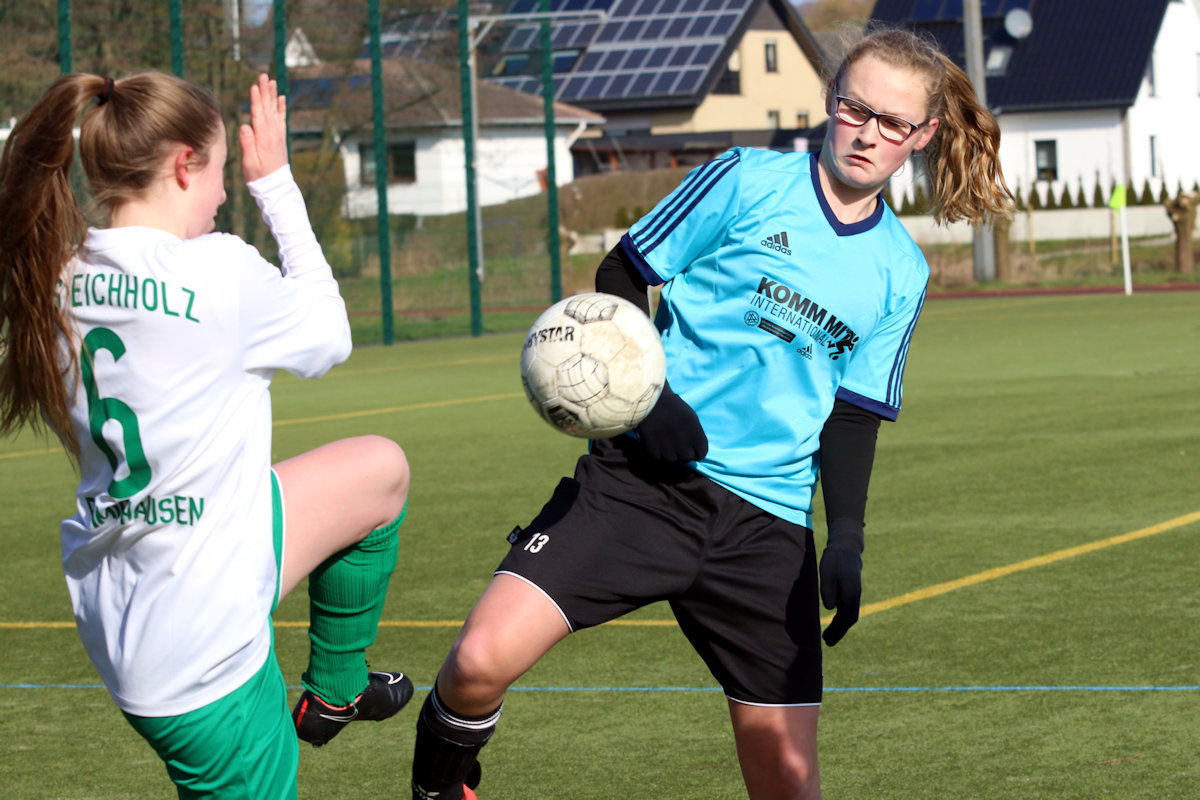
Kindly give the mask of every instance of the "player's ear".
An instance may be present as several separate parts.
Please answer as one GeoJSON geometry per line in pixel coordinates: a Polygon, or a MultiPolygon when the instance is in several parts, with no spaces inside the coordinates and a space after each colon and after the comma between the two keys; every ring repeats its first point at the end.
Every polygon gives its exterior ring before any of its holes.
{"type": "Polygon", "coordinates": [[[931,117],[916,135],[916,143],[913,149],[920,150],[926,147],[936,133],[940,123],[939,118],[931,117]]]}
{"type": "Polygon", "coordinates": [[[181,189],[188,189],[191,182],[191,175],[192,161],[195,155],[194,148],[185,145],[176,149],[172,161],[172,171],[174,179],[181,189]]]}

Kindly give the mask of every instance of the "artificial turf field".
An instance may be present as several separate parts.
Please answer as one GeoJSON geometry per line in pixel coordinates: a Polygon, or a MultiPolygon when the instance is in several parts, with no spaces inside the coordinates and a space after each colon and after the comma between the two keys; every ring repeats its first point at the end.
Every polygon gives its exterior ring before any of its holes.
{"type": "MultiPolygon", "coordinates": [[[[826,650],[826,693],[819,738],[825,798],[1200,798],[1200,405],[1200,293],[1148,293],[929,300],[909,358],[903,414],[881,431],[868,515],[864,615],[839,646],[826,650]]],[[[403,548],[371,664],[410,673],[419,687],[416,702],[391,722],[351,726],[325,749],[301,749],[301,798],[400,798],[406,800],[415,712],[462,620],[506,548],[505,534],[532,516],[583,447],[538,420],[521,394],[517,370],[519,334],[359,348],[348,362],[314,383],[280,375],[274,387],[277,459],[343,436],[379,432],[405,446],[414,474],[403,548]]],[[[723,698],[661,605],[614,624],[569,637],[510,692],[499,731],[483,754],[482,800],[744,797],[723,698]]],[[[44,439],[26,435],[0,443],[0,781],[4,798],[162,798],[175,796],[159,763],[101,689],[74,631],[59,564],[57,521],[70,512],[74,478],[66,458],[44,439]]],[[[298,590],[278,610],[277,650],[289,684],[296,685],[306,657],[306,596],[298,590]]]]}

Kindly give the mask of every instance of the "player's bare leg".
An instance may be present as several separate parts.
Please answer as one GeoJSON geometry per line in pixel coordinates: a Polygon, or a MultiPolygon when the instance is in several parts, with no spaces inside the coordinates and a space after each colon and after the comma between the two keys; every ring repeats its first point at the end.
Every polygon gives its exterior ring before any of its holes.
{"type": "Polygon", "coordinates": [[[365,654],[375,637],[399,547],[398,530],[405,514],[410,472],[403,451],[392,441],[375,435],[336,441],[275,465],[284,505],[285,541],[280,594],[287,594],[308,574],[310,606],[310,659],[301,681],[305,687],[293,714],[298,737],[316,746],[324,745],[353,720],[384,720],[396,714],[413,696],[413,682],[401,672],[369,671],[365,654]]]}
{"type": "Polygon", "coordinates": [[[750,800],[821,800],[817,758],[817,727],[819,706],[754,706],[730,700],[729,705],[740,764],[750,800]]]}
{"type": "Polygon", "coordinates": [[[281,580],[281,596],[285,596],[329,556],[361,541],[372,531],[388,524],[400,515],[407,500],[410,476],[409,467],[402,449],[389,439],[376,436],[363,436],[336,441],[280,462],[274,466],[283,494],[286,526],[286,543],[281,580]]]}
{"type": "Polygon", "coordinates": [[[418,720],[416,745],[413,764],[413,797],[419,800],[435,797],[451,800],[473,796],[461,787],[465,784],[473,789],[479,774],[476,757],[495,729],[504,695],[510,685],[571,631],[557,607],[538,589],[516,576],[501,574],[496,576],[470,613],[446,659],[418,720]]]}
{"type": "Polygon", "coordinates": [[[508,687],[570,632],[562,615],[543,593],[522,579],[504,573],[496,576],[470,613],[447,657],[437,680],[440,696],[453,708],[463,714],[477,715],[493,710],[500,704],[508,687]]]}

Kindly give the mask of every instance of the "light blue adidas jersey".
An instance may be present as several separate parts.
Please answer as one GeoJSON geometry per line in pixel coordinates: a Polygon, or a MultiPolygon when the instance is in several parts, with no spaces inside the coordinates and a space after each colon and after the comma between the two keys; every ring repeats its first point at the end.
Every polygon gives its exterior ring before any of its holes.
{"type": "Polygon", "coordinates": [[[847,226],[834,217],[819,186],[816,155],[737,148],[696,169],[622,238],[622,245],[650,284],[663,286],[656,320],[664,341],[670,386],[695,409],[709,439],[708,457],[692,466],[714,481],[777,516],[811,527],[812,496],[819,469],[819,435],[837,397],[895,420],[901,405],[901,378],[913,331],[923,304],[929,271],[921,251],[882,200],[870,218],[847,226]]]}

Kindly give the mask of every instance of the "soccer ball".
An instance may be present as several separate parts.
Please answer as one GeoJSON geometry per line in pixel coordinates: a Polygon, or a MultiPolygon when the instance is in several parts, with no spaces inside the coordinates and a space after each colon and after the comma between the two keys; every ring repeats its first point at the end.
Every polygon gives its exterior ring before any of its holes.
{"type": "Polygon", "coordinates": [[[617,435],[636,427],[654,407],[665,381],[665,356],[657,330],[645,312],[626,300],[610,294],[588,293],[567,297],[547,309],[535,322],[524,341],[521,359],[521,376],[527,398],[541,417],[560,431],[581,438],[603,438],[617,435]]]}

